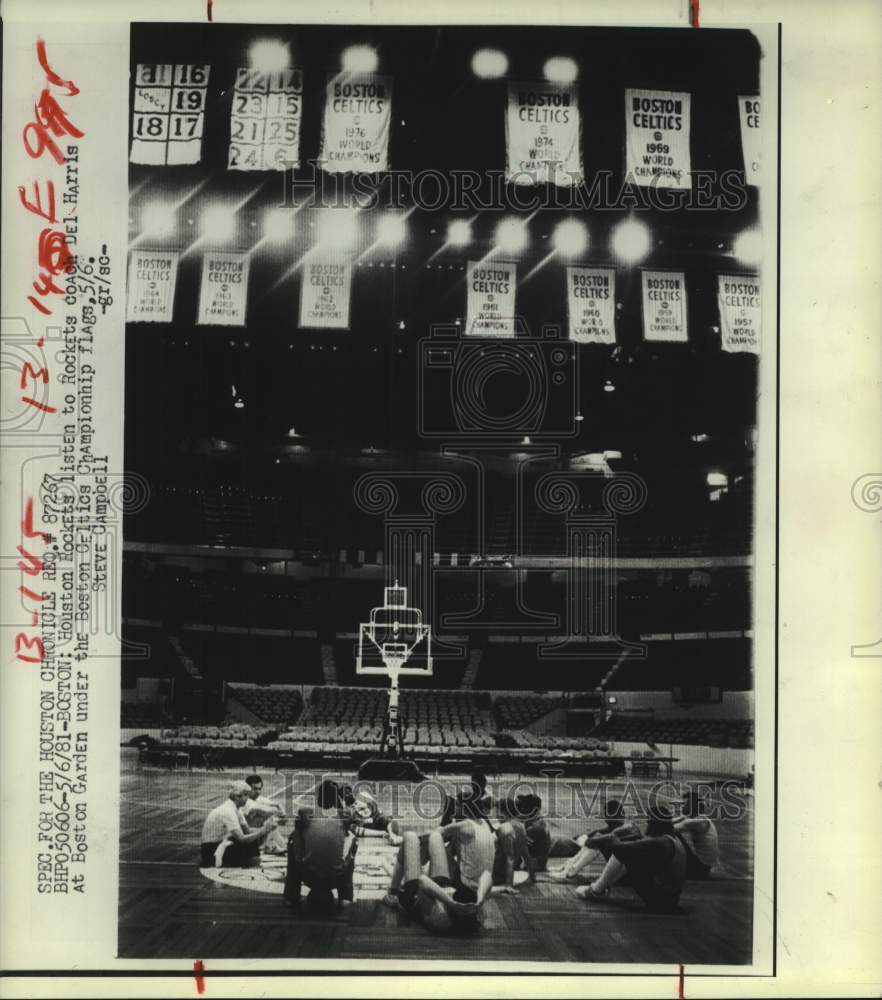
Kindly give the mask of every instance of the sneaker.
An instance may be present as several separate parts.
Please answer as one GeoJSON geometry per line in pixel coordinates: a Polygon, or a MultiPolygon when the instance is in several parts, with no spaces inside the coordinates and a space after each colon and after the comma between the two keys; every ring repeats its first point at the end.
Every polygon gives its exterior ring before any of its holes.
{"type": "Polygon", "coordinates": [[[561,870],[549,873],[549,877],[554,881],[559,882],[566,882],[571,880],[575,877],[565,869],[561,869],[561,870]]]}
{"type": "Polygon", "coordinates": [[[601,900],[606,899],[609,895],[609,889],[598,892],[594,891],[593,883],[588,885],[579,887],[574,891],[577,897],[584,900],[601,900]]]}

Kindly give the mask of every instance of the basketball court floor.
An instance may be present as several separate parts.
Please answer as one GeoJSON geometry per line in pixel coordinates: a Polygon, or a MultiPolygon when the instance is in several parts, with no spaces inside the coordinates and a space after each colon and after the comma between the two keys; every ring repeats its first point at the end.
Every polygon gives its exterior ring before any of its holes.
{"type": "MultiPolygon", "coordinates": [[[[226,797],[229,784],[246,772],[167,771],[124,767],[121,791],[119,957],[156,959],[283,958],[360,961],[365,959],[499,962],[502,973],[514,962],[554,963],[555,971],[566,971],[566,963],[645,963],[671,965],[730,965],[750,963],[752,943],[752,799],[748,794],[746,815],[718,823],[721,862],[711,881],[686,883],[677,914],[650,915],[627,888],[614,889],[609,901],[593,903],[576,898],[573,884],[553,882],[546,874],[515,896],[494,893],[486,904],[484,928],[477,937],[436,936],[381,903],[396,852],[384,839],[365,838],[358,843],[355,902],[327,917],[293,912],[282,901],[285,858],[265,856],[259,869],[200,870],[198,863],[200,832],[205,814],[226,797]]],[[[597,782],[560,782],[545,803],[545,813],[561,831],[574,835],[602,825],[597,819],[558,819],[573,800],[571,784],[579,784],[590,798],[597,782]]],[[[402,788],[401,828],[424,832],[438,822],[419,817],[402,788]]],[[[264,793],[284,805],[286,774],[263,772],[264,793]]],[[[467,776],[443,775],[439,779],[451,792],[461,787],[467,776]]],[[[423,817],[435,801],[426,796],[423,817]]],[[[586,875],[599,875],[600,865],[593,865],[586,875]]],[[[551,872],[564,862],[551,859],[551,872]]],[[[514,782],[516,774],[494,780],[514,782]]]]}

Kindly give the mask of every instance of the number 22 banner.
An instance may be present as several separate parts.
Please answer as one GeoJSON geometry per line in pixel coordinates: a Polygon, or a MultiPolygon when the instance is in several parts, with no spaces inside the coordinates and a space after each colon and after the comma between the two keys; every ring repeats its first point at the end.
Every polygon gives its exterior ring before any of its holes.
{"type": "Polygon", "coordinates": [[[232,102],[228,169],[250,171],[263,170],[282,170],[298,167],[302,104],[302,76],[299,70],[293,69],[267,74],[239,67],[232,102]]]}

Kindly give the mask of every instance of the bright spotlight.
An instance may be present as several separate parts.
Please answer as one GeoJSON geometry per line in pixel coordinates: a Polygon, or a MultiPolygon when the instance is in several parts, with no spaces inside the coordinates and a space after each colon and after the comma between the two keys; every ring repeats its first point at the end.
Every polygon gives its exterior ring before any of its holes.
{"type": "Polygon", "coordinates": [[[473,73],[481,79],[491,79],[503,77],[508,71],[508,59],[504,52],[493,49],[480,49],[474,53],[471,65],[473,73]]]}
{"type": "Polygon", "coordinates": [[[370,45],[356,45],[346,48],[343,52],[341,58],[342,69],[347,72],[356,73],[375,73],[378,67],[378,56],[376,50],[370,45]]]}
{"type": "Polygon", "coordinates": [[[572,219],[561,221],[555,228],[552,235],[553,245],[556,251],[567,257],[577,257],[584,253],[588,246],[588,232],[586,227],[582,222],[572,219]]]}
{"type": "Polygon", "coordinates": [[[265,239],[272,243],[283,243],[294,235],[294,210],[279,208],[274,208],[266,211],[263,217],[263,234],[265,239]]]}
{"type": "Polygon", "coordinates": [[[462,246],[466,245],[471,241],[472,235],[471,225],[468,221],[462,220],[454,220],[448,225],[447,240],[448,244],[456,246],[462,246]]]}
{"type": "Polygon", "coordinates": [[[727,487],[729,482],[727,475],[723,473],[712,471],[707,474],[706,479],[707,485],[711,487],[727,487]]]}
{"type": "Polygon", "coordinates": [[[495,241],[497,248],[506,252],[517,253],[527,245],[527,229],[525,223],[519,219],[511,218],[501,221],[497,227],[495,241]]]}
{"type": "Polygon", "coordinates": [[[357,210],[342,208],[329,208],[322,211],[319,222],[319,242],[329,247],[340,250],[350,249],[354,247],[358,238],[358,231],[357,210]]]}
{"type": "Polygon", "coordinates": [[[756,265],[761,262],[763,254],[763,243],[761,233],[753,229],[749,229],[740,233],[737,237],[734,244],[734,256],[742,263],[748,265],[756,265]]]}
{"type": "Polygon", "coordinates": [[[543,72],[545,79],[549,82],[559,84],[571,84],[578,78],[578,67],[575,61],[568,57],[551,57],[544,63],[543,72]]]}
{"type": "Polygon", "coordinates": [[[393,246],[405,241],[407,230],[405,219],[401,214],[389,213],[381,216],[377,225],[377,242],[384,246],[393,246]]]}
{"type": "Polygon", "coordinates": [[[612,244],[613,253],[621,262],[632,264],[641,260],[649,252],[651,244],[649,230],[647,226],[635,219],[628,219],[617,226],[613,231],[612,244]]]}
{"type": "Polygon", "coordinates": [[[228,241],[235,235],[236,223],[234,211],[226,205],[212,205],[204,209],[200,218],[200,230],[203,237],[211,241],[220,242],[228,241]]]}
{"type": "Polygon", "coordinates": [[[154,202],[145,205],[141,212],[141,229],[143,235],[154,237],[168,237],[174,232],[176,224],[176,214],[173,205],[162,202],[154,202]]]}
{"type": "Polygon", "coordinates": [[[265,74],[278,73],[290,68],[290,52],[287,44],[276,39],[261,39],[252,43],[248,51],[249,64],[251,68],[265,74]]]}

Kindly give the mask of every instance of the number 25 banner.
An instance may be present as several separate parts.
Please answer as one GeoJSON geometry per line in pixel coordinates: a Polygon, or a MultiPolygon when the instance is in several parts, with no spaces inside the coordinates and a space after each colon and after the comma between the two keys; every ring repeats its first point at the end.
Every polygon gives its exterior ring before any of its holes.
{"type": "Polygon", "coordinates": [[[299,70],[294,69],[268,74],[249,69],[239,68],[232,100],[228,169],[234,170],[282,170],[298,167],[302,103],[302,77],[299,70]]]}

